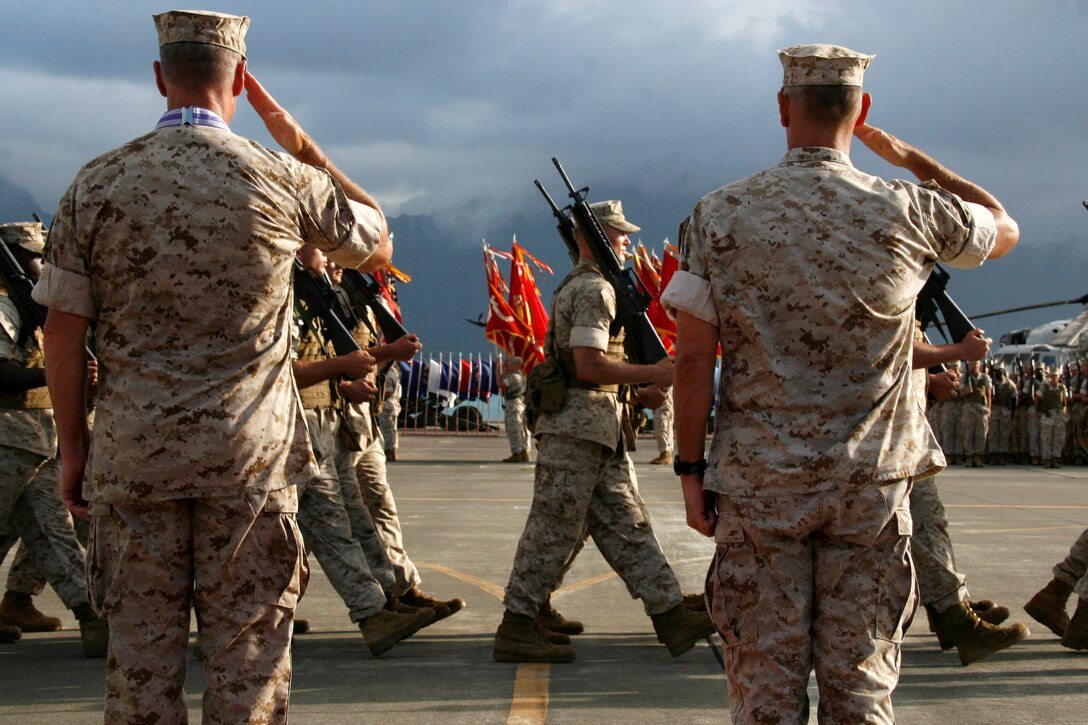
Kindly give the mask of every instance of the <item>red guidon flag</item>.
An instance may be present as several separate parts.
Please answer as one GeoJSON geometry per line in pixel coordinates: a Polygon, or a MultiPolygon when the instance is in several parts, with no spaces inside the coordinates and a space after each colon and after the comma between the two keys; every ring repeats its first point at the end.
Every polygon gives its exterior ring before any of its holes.
{"type": "Polygon", "coordinates": [[[537,362],[543,361],[544,357],[543,345],[548,322],[548,313],[542,301],[540,292],[535,281],[535,276],[527,261],[529,258],[541,269],[551,272],[549,268],[530,255],[515,239],[512,246],[512,252],[510,288],[510,306],[520,321],[533,332],[534,344],[534,359],[531,363],[529,357],[525,356],[525,370],[528,371],[537,362]]]}
{"type": "Polygon", "coordinates": [[[531,328],[524,324],[517,316],[506,300],[507,288],[495,259],[496,251],[484,243],[484,253],[485,273],[487,278],[489,302],[485,330],[485,337],[511,356],[520,356],[527,362],[531,359],[535,359],[535,342],[531,328]]]}

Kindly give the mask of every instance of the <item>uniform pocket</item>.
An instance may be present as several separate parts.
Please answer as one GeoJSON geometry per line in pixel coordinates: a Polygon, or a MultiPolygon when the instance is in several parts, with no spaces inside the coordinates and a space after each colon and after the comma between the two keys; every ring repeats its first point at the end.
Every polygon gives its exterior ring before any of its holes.
{"type": "Polygon", "coordinates": [[[904,506],[895,510],[894,519],[889,522],[878,546],[883,554],[877,565],[881,577],[875,605],[873,637],[900,644],[904,636],[906,628],[912,617],[917,604],[914,566],[909,553],[909,544],[912,522],[909,511],[904,506]]]}
{"type": "Polygon", "coordinates": [[[117,520],[113,514],[113,508],[108,504],[91,502],[88,507],[90,519],[85,562],[85,574],[90,602],[93,608],[104,614],[116,611],[117,597],[110,597],[110,591],[116,577],[119,549],[119,533],[117,520]]]}

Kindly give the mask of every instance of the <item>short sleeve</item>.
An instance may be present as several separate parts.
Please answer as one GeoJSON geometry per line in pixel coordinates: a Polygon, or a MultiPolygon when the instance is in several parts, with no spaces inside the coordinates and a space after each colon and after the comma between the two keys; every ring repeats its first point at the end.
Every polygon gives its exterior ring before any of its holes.
{"type": "Polygon", "coordinates": [[[616,304],[612,286],[602,280],[600,284],[588,284],[581,287],[573,298],[569,347],[585,347],[604,351],[608,350],[609,329],[615,316],[616,304]]]}
{"type": "Polygon", "coordinates": [[[682,227],[681,246],[682,251],[680,268],[673,276],[661,297],[661,303],[673,317],[677,311],[682,311],[716,327],[720,326],[717,310],[713,300],[712,290],[709,280],[709,267],[701,234],[700,234],[697,209],[682,227]]]}
{"type": "Polygon", "coordinates": [[[98,313],[94,300],[90,271],[90,252],[87,241],[81,237],[75,223],[76,184],[72,184],[62,199],[48,236],[46,258],[41,277],[36,284],[32,294],[33,299],[46,307],[96,320],[98,313]]]}
{"type": "Polygon", "coordinates": [[[954,268],[969,269],[982,265],[995,246],[997,233],[995,219],[989,209],[978,204],[963,201],[960,197],[942,188],[934,182],[929,181],[917,187],[918,195],[916,199],[925,225],[930,234],[939,260],[954,268]]]}
{"type": "Polygon", "coordinates": [[[382,218],[380,212],[368,206],[349,200],[343,190],[327,171],[302,165],[302,181],[299,193],[300,213],[303,239],[322,250],[334,261],[343,266],[357,267],[371,257],[381,241],[382,218]]]}

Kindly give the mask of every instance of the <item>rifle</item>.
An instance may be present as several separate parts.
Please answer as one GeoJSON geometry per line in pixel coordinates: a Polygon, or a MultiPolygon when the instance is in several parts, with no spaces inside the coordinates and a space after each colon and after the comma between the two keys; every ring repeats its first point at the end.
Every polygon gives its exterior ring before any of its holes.
{"type": "Polygon", "coordinates": [[[650,299],[631,269],[623,267],[596,216],[586,199],[590,188],[576,189],[565,172],[558,158],[553,157],[552,161],[568,189],[572,201],[567,215],[553,204],[553,212],[559,221],[560,234],[566,225],[570,225],[573,240],[573,221],[577,222],[597,264],[614,289],[617,300],[617,316],[614,324],[622,325],[627,333],[629,345],[634,362],[641,364],[653,364],[667,357],[667,353],[657,333],[646,314],[650,299]]]}
{"type": "Polygon", "coordinates": [[[392,342],[408,334],[408,332],[384,303],[381,296],[380,285],[372,275],[360,272],[354,269],[344,268],[341,286],[347,293],[352,302],[360,309],[366,307],[372,311],[384,338],[386,343],[392,342]]]}
{"type": "Polygon", "coordinates": [[[320,317],[325,325],[325,334],[332,344],[336,354],[342,356],[361,349],[342,319],[337,310],[338,304],[335,292],[326,277],[314,277],[297,257],[294,263],[294,277],[295,291],[298,297],[306,302],[308,312],[315,317],[320,317]]]}
{"type": "MultiPolygon", "coordinates": [[[[917,299],[916,306],[916,313],[922,324],[923,334],[928,326],[934,326],[946,341],[957,343],[963,340],[976,327],[949,295],[946,288],[950,275],[939,265],[935,265],[917,299]],[[947,329],[947,334],[941,323],[941,316],[947,329]]],[[[931,367],[929,372],[937,374],[946,370],[944,364],[931,367]]]]}
{"type": "Polygon", "coordinates": [[[538,179],[534,179],[534,183],[547,202],[558,222],[556,227],[568,250],[572,263],[577,264],[580,254],[574,236],[574,224],[570,217],[564,214],[538,179]]]}
{"type": "Polygon", "coordinates": [[[0,242],[0,273],[3,277],[11,298],[15,305],[23,322],[21,333],[18,343],[23,344],[36,328],[40,328],[44,326],[47,314],[47,309],[32,299],[31,294],[35,283],[26,273],[6,243],[0,242]]]}

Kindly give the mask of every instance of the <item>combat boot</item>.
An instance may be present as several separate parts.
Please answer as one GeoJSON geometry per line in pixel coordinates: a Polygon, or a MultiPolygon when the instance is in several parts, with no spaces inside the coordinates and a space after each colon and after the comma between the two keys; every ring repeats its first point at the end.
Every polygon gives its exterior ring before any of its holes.
{"type": "Polygon", "coordinates": [[[373,656],[379,656],[429,623],[436,617],[433,609],[423,608],[403,613],[385,609],[358,622],[359,627],[373,656]]]}
{"type": "Polygon", "coordinates": [[[1024,606],[1024,610],[1034,619],[1048,628],[1058,636],[1063,637],[1070,620],[1066,612],[1066,605],[1074,587],[1056,579],[1052,579],[1045,587],[1034,595],[1024,606]]]}
{"type": "Polygon", "coordinates": [[[521,453],[513,453],[506,458],[502,459],[502,463],[516,463],[521,462],[521,453]]]}
{"type": "Polygon", "coordinates": [[[1088,649],[1088,600],[1079,599],[1077,607],[1073,616],[1066,628],[1060,644],[1070,649],[1083,650],[1088,649]]]}
{"type": "Polygon", "coordinates": [[[672,465],[673,460],[672,451],[666,451],[661,453],[648,463],[658,465],[672,465]]]}
{"type": "MultiPolygon", "coordinates": [[[[956,641],[951,623],[945,613],[937,612],[933,606],[927,604],[925,608],[929,622],[929,628],[937,637],[941,650],[945,651],[956,646],[956,641]]],[[[975,614],[982,622],[992,625],[999,625],[1009,618],[1010,612],[1006,607],[998,606],[991,600],[983,600],[973,601],[965,600],[964,604],[970,607],[975,614]]]]}
{"type": "Polygon", "coordinates": [[[420,590],[417,585],[413,586],[399,597],[400,602],[411,607],[420,608],[430,608],[434,610],[435,614],[434,622],[441,620],[463,609],[466,602],[461,598],[454,598],[446,600],[442,600],[425,593],[420,590]]]}
{"type": "Polygon", "coordinates": [[[57,631],[61,629],[61,619],[43,614],[35,607],[31,595],[15,592],[8,590],[0,603],[0,621],[8,625],[17,627],[24,632],[44,632],[57,631]]]}
{"type": "Polygon", "coordinates": [[[87,602],[74,607],[72,611],[79,623],[81,643],[84,657],[89,658],[103,657],[107,655],[109,646],[109,630],[107,620],[101,617],[87,602]]]}
{"type": "Polygon", "coordinates": [[[531,462],[531,459],[528,450],[522,450],[518,455],[519,462],[531,462]]]}
{"type": "Polygon", "coordinates": [[[575,661],[575,649],[569,644],[559,644],[549,641],[538,621],[529,616],[514,614],[507,609],[497,630],[494,641],[493,656],[496,661],[510,662],[565,663],[575,661]]]}
{"type": "Polygon", "coordinates": [[[993,653],[1010,646],[1022,640],[1030,633],[1025,625],[1018,623],[1007,626],[997,626],[981,621],[978,616],[966,603],[961,602],[943,614],[942,618],[950,624],[961,664],[965,666],[981,660],[993,653]]]}
{"type": "Polygon", "coordinates": [[[385,450],[385,454],[387,462],[393,462],[397,461],[397,449],[395,448],[385,450]]]}
{"type": "Polygon", "coordinates": [[[698,612],[707,612],[705,592],[693,593],[684,592],[683,595],[682,605],[687,609],[698,612]]]}
{"type": "Polygon", "coordinates": [[[0,644],[3,644],[16,642],[21,639],[21,630],[17,627],[7,625],[0,621],[0,644]]]}
{"type": "Polygon", "coordinates": [[[659,640],[666,646],[673,657],[677,657],[692,648],[696,642],[713,634],[717,630],[707,613],[692,611],[680,604],[664,613],[650,616],[659,640]]]}
{"type": "Polygon", "coordinates": [[[584,632],[584,624],[580,621],[567,619],[557,612],[551,604],[549,597],[541,607],[538,613],[537,619],[544,628],[553,632],[558,632],[569,635],[577,635],[584,632]]]}

